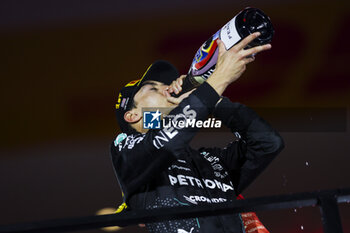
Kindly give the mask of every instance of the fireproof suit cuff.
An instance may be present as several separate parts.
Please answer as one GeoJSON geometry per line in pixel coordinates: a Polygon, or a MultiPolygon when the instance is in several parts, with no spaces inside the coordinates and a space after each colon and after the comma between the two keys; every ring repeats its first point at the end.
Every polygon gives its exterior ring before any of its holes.
{"type": "Polygon", "coordinates": [[[212,87],[206,82],[205,82],[199,86],[192,94],[196,95],[202,102],[205,106],[207,106],[210,112],[212,112],[217,102],[219,101],[220,97],[213,87],[212,87]]]}

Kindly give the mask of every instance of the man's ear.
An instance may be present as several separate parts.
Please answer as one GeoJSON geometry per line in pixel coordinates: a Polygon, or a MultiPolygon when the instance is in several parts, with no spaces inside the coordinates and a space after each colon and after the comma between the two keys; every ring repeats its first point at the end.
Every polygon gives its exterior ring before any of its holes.
{"type": "Polygon", "coordinates": [[[142,115],[135,111],[130,110],[132,111],[127,111],[124,115],[124,120],[129,123],[135,123],[139,121],[142,117],[142,115]]]}

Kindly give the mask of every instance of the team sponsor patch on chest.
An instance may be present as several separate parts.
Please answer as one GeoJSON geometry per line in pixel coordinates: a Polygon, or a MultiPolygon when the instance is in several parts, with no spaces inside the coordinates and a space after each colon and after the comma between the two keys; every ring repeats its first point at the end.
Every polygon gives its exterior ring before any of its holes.
{"type": "Polygon", "coordinates": [[[214,189],[218,189],[224,192],[226,192],[229,190],[234,190],[232,183],[228,184],[222,182],[215,179],[204,179],[206,178],[201,179],[201,180],[195,177],[191,176],[180,175],[174,176],[169,174],[168,176],[170,184],[173,186],[179,185],[180,186],[190,186],[205,189],[203,188],[214,189]]]}

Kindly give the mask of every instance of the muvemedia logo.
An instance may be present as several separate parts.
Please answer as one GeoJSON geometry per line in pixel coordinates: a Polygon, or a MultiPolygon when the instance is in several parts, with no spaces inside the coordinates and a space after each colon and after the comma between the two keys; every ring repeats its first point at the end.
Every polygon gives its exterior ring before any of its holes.
{"type": "Polygon", "coordinates": [[[157,129],[168,128],[172,127],[176,129],[191,128],[221,128],[222,124],[221,120],[213,118],[207,118],[206,120],[202,120],[196,119],[196,115],[197,115],[195,111],[185,107],[183,110],[183,112],[175,115],[166,114],[171,111],[164,109],[163,113],[162,110],[156,109],[158,110],[143,111],[143,129],[157,129]]]}

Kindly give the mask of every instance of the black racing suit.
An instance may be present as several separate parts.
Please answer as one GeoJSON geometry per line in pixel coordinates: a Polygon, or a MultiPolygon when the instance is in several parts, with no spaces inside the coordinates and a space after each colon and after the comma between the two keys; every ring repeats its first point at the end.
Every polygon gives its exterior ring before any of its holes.
{"type": "MultiPolygon", "coordinates": [[[[124,194],[124,199],[130,210],[143,209],[150,209],[185,205],[194,206],[204,203],[221,203],[236,200],[236,196],[240,193],[255,179],[283,148],[283,141],[279,134],[275,131],[251,109],[239,103],[233,103],[225,97],[216,105],[220,97],[209,84],[204,83],[187,98],[182,101],[170,114],[175,115],[182,114],[186,116],[192,115],[197,120],[204,120],[211,114],[234,132],[238,132],[241,138],[232,142],[225,148],[202,148],[198,150],[191,149],[189,143],[197,131],[192,128],[184,128],[180,129],[169,126],[159,130],[150,130],[145,134],[140,133],[128,135],[123,141],[114,142],[111,147],[112,160],[118,181],[124,194]]],[[[226,215],[201,218],[167,221],[158,223],[146,224],[147,228],[150,232],[172,232],[176,233],[195,232],[205,232],[209,233],[226,232],[240,233],[245,231],[239,214],[226,215]]]]}

